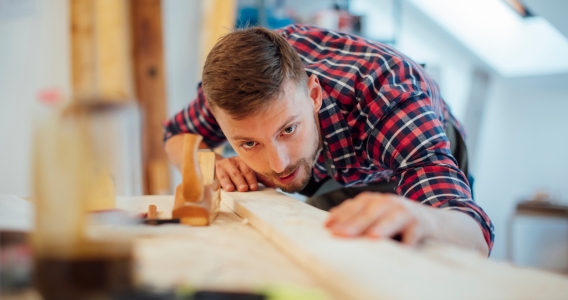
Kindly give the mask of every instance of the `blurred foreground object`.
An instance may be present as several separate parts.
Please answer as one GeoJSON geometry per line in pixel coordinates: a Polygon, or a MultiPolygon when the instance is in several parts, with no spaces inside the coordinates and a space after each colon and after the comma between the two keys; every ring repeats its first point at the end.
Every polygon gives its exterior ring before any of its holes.
{"type": "Polygon", "coordinates": [[[198,226],[206,226],[213,222],[219,213],[220,205],[220,185],[215,176],[215,153],[209,150],[198,151],[198,147],[203,137],[193,134],[184,134],[184,158],[182,172],[182,183],[176,188],[174,208],[173,207],[172,218],[179,218],[181,223],[198,226]]]}
{"type": "MultiPolygon", "coordinates": [[[[135,185],[139,184],[142,191],[134,190],[120,191],[120,195],[161,194],[171,194],[168,162],[162,147],[162,120],[166,118],[166,103],[162,37],[161,0],[70,0],[71,55],[73,94],[73,103],[98,105],[105,104],[121,105],[127,108],[138,105],[141,116],[137,119],[136,131],[131,131],[123,138],[119,150],[129,148],[127,152],[142,156],[140,168],[137,164],[126,166],[125,171],[130,173],[135,185]],[[141,137],[142,142],[132,146],[126,143],[141,137]]],[[[119,114],[116,120],[123,121],[124,116],[119,114]]],[[[120,157],[121,161],[126,161],[126,157],[120,157]]]]}
{"type": "Polygon", "coordinates": [[[39,123],[35,134],[34,157],[34,200],[36,209],[35,220],[35,230],[32,235],[32,244],[34,255],[34,278],[36,287],[45,299],[82,299],[126,291],[132,286],[131,271],[132,260],[131,253],[131,244],[127,239],[117,240],[93,239],[86,236],[87,216],[88,211],[110,210],[115,208],[114,185],[109,172],[112,168],[112,145],[108,136],[113,128],[103,120],[104,113],[114,109],[114,105],[90,103],[73,105],[63,110],[55,111],[39,123]]]}
{"type": "Polygon", "coordinates": [[[128,0],[70,0],[71,26],[72,77],[74,101],[84,103],[88,102],[121,103],[134,102],[130,37],[128,0]]]}
{"type": "Polygon", "coordinates": [[[237,4],[237,0],[210,0],[201,2],[202,8],[201,12],[203,16],[202,20],[200,36],[201,52],[200,65],[203,65],[210,51],[221,37],[229,33],[234,27],[236,18],[237,4]]]}

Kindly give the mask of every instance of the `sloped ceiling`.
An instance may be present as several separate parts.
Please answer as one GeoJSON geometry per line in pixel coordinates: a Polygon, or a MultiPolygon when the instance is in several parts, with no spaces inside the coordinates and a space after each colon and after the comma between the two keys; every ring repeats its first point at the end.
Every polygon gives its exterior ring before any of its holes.
{"type": "Polygon", "coordinates": [[[523,0],[522,3],[533,13],[546,19],[562,33],[566,37],[568,37],[568,1],[564,0],[523,0]]]}
{"type": "MultiPolygon", "coordinates": [[[[497,72],[505,77],[518,77],[568,73],[568,38],[542,16],[523,18],[501,0],[486,0],[466,1],[444,0],[406,0],[412,5],[424,12],[429,17],[476,54],[497,72]]],[[[545,0],[554,11],[555,4],[562,1],[545,0]]],[[[539,9],[535,6],[533,13],[538,14],[539,9]]],[[[557,8],[564,13],[568,13],[566,9],[557,8]]],[[[561,21],[565,22],[568,16],[564,16],[561,21]]],[[[561,2],[560,6],[568,5],[561,2]]],[[[561,17],[563,13],[556,13],[561,17]]],[[[533,0],[539,2],[544,0],[533,0]]]]}

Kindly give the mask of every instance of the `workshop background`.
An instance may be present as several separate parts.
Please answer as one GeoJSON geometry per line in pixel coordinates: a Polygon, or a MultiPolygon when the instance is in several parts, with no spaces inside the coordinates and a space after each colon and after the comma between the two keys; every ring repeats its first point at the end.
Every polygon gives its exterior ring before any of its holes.
{"type": "MultiPolygon", "coordinates": [[[[514,263],[560,272],[568,270],[568,223],[566,218],[550,218],[546,216],[512,218],[519,202],[537,198],[568,205],[568,116],[568,2],[549,0],[523,0],[524,10],[517,1],[499,0],[459,1],[443,0],[353,0],[349,1],[253,0],[220,0],[212,1],[162,0],[161,5],[165,91],[165,118],[171,116],[195,97],[204,57],[220,33],[218,27],[224,22],[231,25],[255,24],[275,28],[295,22],[309,23],[336,30],[352,32],[372,40],[389,43],[417,62],[425,65],[426,69],[437,81],[455,116],[465,124],[468,135],[467,143],[475,179],[475,199],[493,220],[496,230],[495,245],[490,259],[507,260],[507,249],[514,263]],[[506,248],[509,237],[512,245],[506,248]]],[[[72,84],[71,76],[70,5],[68,0],[0,0],[0,194],[12,194],[23,197],[31,196],[31,164],[34,121],[49,99],[71,96],[72,84]]],[[[144,172],[143,132],[147,106],[133,100],[116,115],[118,151],[122,158],[115,177],[117,195],[136,195],[152,193],[171,193],[181,179],[172,169],[168,176],[155,180],[168,183],[160,190],[152,189],[144,172]]],[[[151,147],[162,146],[154,142],[151,147]]]]}

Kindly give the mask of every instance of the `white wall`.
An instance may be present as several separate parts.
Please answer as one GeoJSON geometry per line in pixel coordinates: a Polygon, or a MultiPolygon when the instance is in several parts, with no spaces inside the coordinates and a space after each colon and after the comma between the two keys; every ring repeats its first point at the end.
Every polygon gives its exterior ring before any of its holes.
{"type": "Polygon", "coordinates": [[[171,116],[189,103],[197,94],[197,85],[201,77],[201,70],[202,66],[199,65],[199,60],[201,56],[200,49],[200,39],[199,30],[201,26],[201,8],[200,1],[172,0],[164,0],[162,4],[162,9],[164,38],[165,59],[167,82],[168,115],[171,116]]]}
{"type": "Polygon", "coordinates": [[[18,11],[18,5],[9,5],[11,1],[3,1],[3,13],[0,17],[0,194],[15,194],[19,196],[31,196],[30,170],[31,166],[31,138],[33,118],[33,113],[37,106],[37,95],[42,89],[51,88],[56,88],[68,95],[70,90],[69,46],[68,23],[68,0],[28,0],[26,6],[30,8],[23,11],[18,11]],[[10,12],[13,7],[14,11],[10,12]]]}
{"type": "MultiPolygon", "coordinates": [[[[476,174],[476,194],[477,200],[493,219],[496,229],[496,241],[492,257],[504,260],[506,248],[506,223],[513,210],[515,204],[539,190],[547,191],[567,202],[568,196],[568,159],[566,152],[568,145],[568,127],[565,114],[568,110],[568,74],[551,76],[517,79],[496,78],[489,95],[485,118],[482,124],[478,164],[476,174]]],[[[560,220],[544,222],[538,219],[527,219],[516,223],[515,228],[518,232],[515,236],[518,242],[515,251],[516,262],[558,270],[568,268],[568,247],[566,243],[568,235],[568,222],[560,220]]]]}

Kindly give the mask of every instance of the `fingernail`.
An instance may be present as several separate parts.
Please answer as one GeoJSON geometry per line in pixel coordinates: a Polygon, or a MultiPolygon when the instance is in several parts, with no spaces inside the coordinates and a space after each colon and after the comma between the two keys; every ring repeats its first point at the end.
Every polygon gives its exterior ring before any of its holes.
{"type": "Polygon", "coordinates": [[[247,185],[243,184],[239,185],[239,190],[242,190],[243,191],[247,189],[247,185]]]}
{"type": "Polygon", "coordinates": [[[379,230],[370,230],[369,235],[373,237],[378,238],[380,237],[379,230]]]}
{"type": "Polygon", "coordinates": [[[346,234],[346,228],[342,226],[334,225],[332,227],[331,225],[331,230],[339,234],[344,235],[346,234]]]}
{"type": "Polygon", "coordinates": [[[345,235],[352,236],[355,234],[356,228],[352,227],[345,227],[344,229],[343,227],[343,232],[345,235]]]}
{"type": "Polygon", "coordinates": [[[369,237],[373,239],[379,239],[380,237],[380,235],[379,234],[375,232],[372,232],[368,234],[368,238],[369,237]]]}
{"type": "Polygon", "coordinates": [[[250,187],[251,190],[255,190],[257,187],[257,185],[255,184],[251,184],[250,187]]]}
{"type": "Polygon", "coordinates": [[[225,188],[225,190],[229,190],[233,187],[230,185],[226,185],[225,188]]]}

